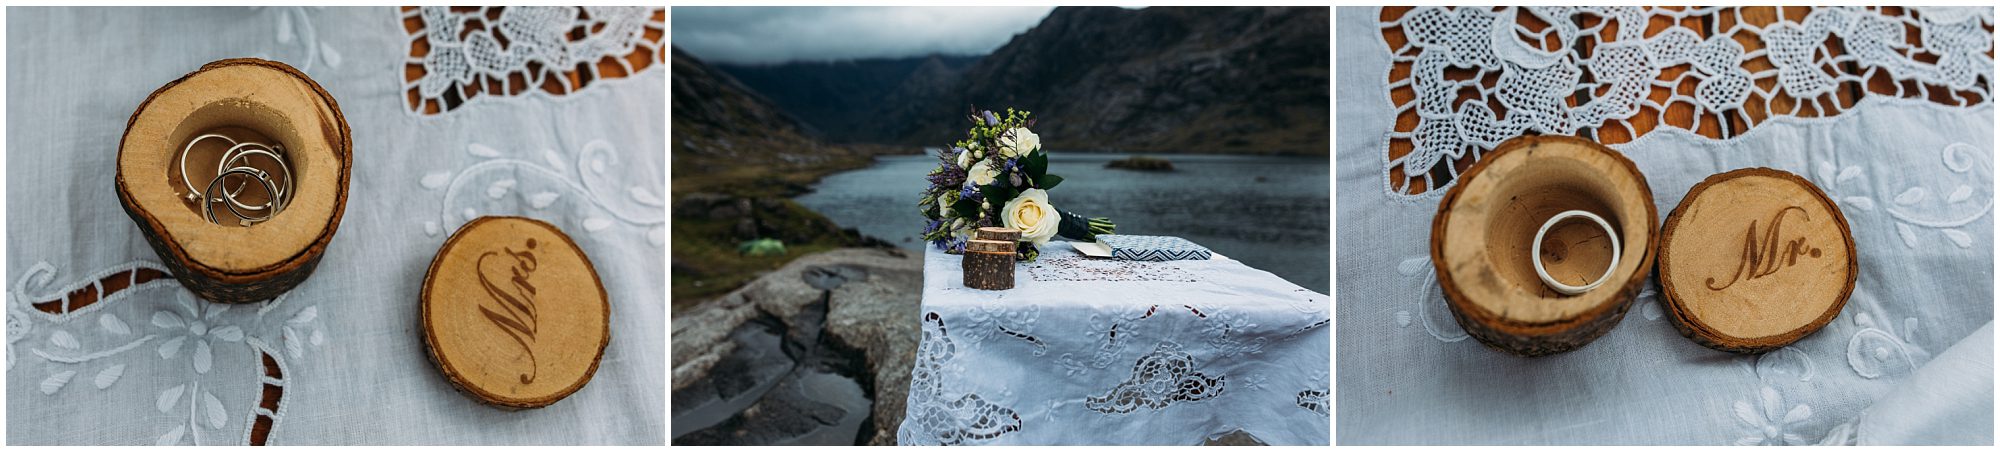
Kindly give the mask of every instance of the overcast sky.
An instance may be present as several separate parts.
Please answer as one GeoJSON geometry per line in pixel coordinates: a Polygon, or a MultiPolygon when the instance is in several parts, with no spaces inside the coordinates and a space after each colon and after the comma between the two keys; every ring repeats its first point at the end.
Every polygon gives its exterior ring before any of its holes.
{"type": "Polygon", "coordinates": [[[933,54],[962,55],[984,55],[1005,44],[1016,34],[1030,29],[1049,13],[1052,7],[673,7],[671,11],[671,44],[710,63],[767,64],[800,61],[832,61],[871,58],[892,58],[933,54]]]}

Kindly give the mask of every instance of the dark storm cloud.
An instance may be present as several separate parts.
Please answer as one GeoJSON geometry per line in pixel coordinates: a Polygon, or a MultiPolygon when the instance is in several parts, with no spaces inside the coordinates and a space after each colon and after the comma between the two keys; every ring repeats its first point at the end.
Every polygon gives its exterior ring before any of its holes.
{"type": "Polygon", "coordinates": [[[1035,26],[1052,7],[675,7],[671,9],[672,44],[697,57],[717,63],[762,64],[801,61],[825,61],[916,56],[935,53],[954,55],[983,55],[1005,44],[1013,35],[1035,26]]]}

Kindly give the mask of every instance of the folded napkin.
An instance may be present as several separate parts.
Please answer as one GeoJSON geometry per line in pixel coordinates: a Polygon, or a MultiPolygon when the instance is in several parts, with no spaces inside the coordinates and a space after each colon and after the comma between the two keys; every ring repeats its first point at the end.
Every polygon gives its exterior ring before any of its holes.
{"type": "Polygon", "coordinates": [[[1191,260],[1209,260],[1212,256],[1212,252],[1206,248],[1180,237],[1106,234],[1097,236],[1097,241],[1110,249],[1111,257],[1124,260],[1147,261],[1191,260]]]}

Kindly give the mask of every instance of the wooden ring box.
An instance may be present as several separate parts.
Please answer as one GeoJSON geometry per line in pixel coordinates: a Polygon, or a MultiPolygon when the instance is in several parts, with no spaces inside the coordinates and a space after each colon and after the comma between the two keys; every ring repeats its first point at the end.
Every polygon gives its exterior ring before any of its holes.
{"type": "Polygon", "coordinates": [[[333,96],[304,74],[283,63],[258,59],[229,59],[212,62],[153,91],[130,116],[119,146],[115,188],[120,204],[177,280],[198,296],[216,303],[243,303],[272,299],[296,286],[312,273],[342,220],[352,165],[351,132],[333,96]],[[183,147],[197,135],[217,130],[230,130],[283,144],[295,179],[288,206],[268,221],[246,227],[214,224],[204,218],[200,206],[183,198],[187,193],[176,161],[183,147]]]}
{"type": "Polygon", "coordinates": [[[453,387],[485,404],[508,410],[545,407],[575,393],[591,380],[610,341],[610,300],[593,265],[580,247],[554,225],[528,218],[487,216],[473,220],[456,230],[440,249],[425,274],[420,299],[426,353],[453,387]]]}
{"type": "Polygon", "coordinates": [[[1851,232],[1840,207],[1809,181],[1792,173],[1768,168],[1745,168],[1712,176],[1693,186],[1663,224],[1659,246],[1659,278],[1669,318],[1680,333],[1702,345],[1719,350],[1741,353],[1760,353],[1786,346],[1821,328],[1838,315],[1853,290],[1859,267],[1851,232]]]}
{"type": "MultiPolygon", "coordinates": [[[[1431,259],[1450,311],[1469,335],[1492,348],[1522,356],[1538,356],[1563,352],[1583,346],[1609,331],[1623,316],[1652,269],[1658,216],[1646,178],[1623,154],[1582,138],[1562,136],[1525,136],[1503,142],[1464,173],[1440,201],[1431,232],[1431,259]],[[1544,222],[1558,213],[1572,209],[1594,212],[1609,222],[1620,238],[1622,257],[1603,286],[1578,295],[1564,295],[1546,286],[1536,273],[1530,255],[1534,237],[1544,222]]],[[[1610,244],[1599,225],[1587,222],[1564,222],[1549,231],[1543,243],[1543,259],[1549,273],[1560,281],[1580,285],[1600,277],[1611,264],[1610,244]]]]}
{"type": "Polygon", "coordinates": [[[1018,229],[997,227],[983,227],[976,230],[973,239],[968,241],[961,261],[963,284],[970,288],[985,290],[1006,290],[1014,287],[1014,267],[1016,262],[1018,242],[1021,233],[1018,229]]]}

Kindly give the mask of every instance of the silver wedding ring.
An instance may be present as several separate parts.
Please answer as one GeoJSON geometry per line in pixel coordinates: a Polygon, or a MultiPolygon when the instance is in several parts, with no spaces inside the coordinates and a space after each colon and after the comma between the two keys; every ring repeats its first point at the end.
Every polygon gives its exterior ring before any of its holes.
{"type": "Polygon", "coordinates": [[[231,147],[218,162],[217,171],[218,177],[230,168],[250,168],[246,165],[238,166],[236,162],[250,156],[259,156],[264,157],[276,163],[287,178],[284,184],[274,184],[276,191],[270,194],[269,201],[262,205],[249,205],[235,199],[248,184],[239,184],[235,190],[225,190],[225,197],[234,207],[255,211],[261,211],[266,208],[272,208],[284,198],[289,185],[291,172],[284,158],[278,153],[281,149],[270,148],[258,143],[245,142],[231,147]]]}
{"type": "Polygon", "coordinates": [[[213,205],[218,202],[223,202],[230,212],[238,217],[240,226],[247,226],[260,222],[265,221],[282,209],[283,205],[275,202],[278,189],[269,176],[268,172],[252,167],[243,166],[230,168],[212,180],[204,192],[202,205],[204,215],[210,222],[221,224],[214,211],[213,205]],[[219,185],[223,183],[227,177],[235,174],[242,174],[256,179],[273,196],[273,200],[271,212],[260,217],[253,217],[246,214],[237,207],[237,203],[225,196],[219,197],[215,196],[215,192],[219,185]]]}
{"type": "Polygon", "coordinates": [[[198,202],[205,218],[212,223],[225,224],[217,215],[213,203],[224,203],[229,213],[235,216],[237,226],[248,226],[271,219],[287,206],[294,180],[283,146],[246,141],[240,142],[223,134],[208,133],[196,136],[185,145],[179,157],[180,171],[188,191],[186,198],[189,202],[198,202]],[[188,158],[197,143],[211,139],[218,139],[229,143],[229,147],[216,162],[216,176],[204,187],[197,187],[188,173],[188,158]],[[232,190],[225,181],[233,176],[238,179],[252,179],[262,186],[268,196],[266,201],[254,204],[244,202],[237,197],[253,183],[249,180],[241,181],[232,190]],[[282,180],[275,180],[271,172],[249,165],[251,157],[258,157],[276,162],[282,180]]]}
{"type": "Polygon", "coordinates": [[[1596,214],[1581,210],[1568,210],[1553,216],[1543,224],[1535,235],[1530,256],[1537,274],[1544,284],[1565,295],[1575,295],[1597,288],[1610,279],[1621,261],[1620,242],[1615,232],[1608,222],[1596,214]],[[1588,219],[1603,229],[1610,240],[1612,253],[1611,261],[1601,276],[1591,283],[1581,286],[1574,286],[1562,283],[1550,275],[1543,264],[1541,255],[1542,243],[1548,231],[1558,224],[1569,219],[1588,219]]]}

